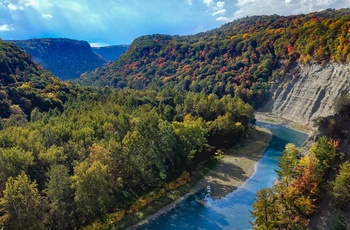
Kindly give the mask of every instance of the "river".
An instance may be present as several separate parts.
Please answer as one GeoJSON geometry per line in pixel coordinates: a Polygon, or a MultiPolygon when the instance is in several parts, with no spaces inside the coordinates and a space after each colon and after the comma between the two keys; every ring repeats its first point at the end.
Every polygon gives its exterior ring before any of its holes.
{"type": "Polygon", "coordinates": [[[212,230],[219,229],[233,229],[240,230],[251,229],[251,223],[253,219],[250,213],[255,197],[256,191],[269,187],[272,187],[277,177],[277,173],[275,171],[278,167],[277,162],[283,151],[286,143],[293,143],[297,146],[301,146],[306,139],[307,135],[288,128],[284,126],[280,125],[257,122],[257,125],[267,128],[272,132],[273,136],[269,146],[262,157],[255,166],[255,171],[249,179],[244,182],[239,188],[230,193],[222,199],[218,200],[213,200],[210,196],[210,189],[206,189],[190,196],[171,210],[146,224],[138,229],[149,230],[165,229],[168,230],[187,230],[208,229],[212,230]]]}

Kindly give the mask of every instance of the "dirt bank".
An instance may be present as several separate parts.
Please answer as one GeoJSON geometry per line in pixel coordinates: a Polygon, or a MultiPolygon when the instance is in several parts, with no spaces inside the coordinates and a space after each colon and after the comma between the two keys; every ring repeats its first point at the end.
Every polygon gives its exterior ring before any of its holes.
{"type": "Polygon", "coordinates": [[[281,124],[287,126],[300,132],[302,132],[310,135],[311,134],[314,132],[314,128],[313,130],[311,127],[298,123],[291,120],[285,119],[280,116],[277,116],[270,113],[267,113],[255,112],[255,118],[259,121],[276,124],[281,124]]]}
{"type": "Polygon", "coordinates": [[[169,211],[185,199],[190,195],[210,185],[211,187],[211,194],[214,199],[220,199],[240,186],[245,180],[249,178],[254,171],[254,167],[256,163],[262,156],[270,141],[271,141],[272,135],[270,130],[259,128],[252,130],[251,135],[238,146],[227,151],[225,155],[215,166],[212,170],[211,170],[191,188],[190,188],[186,194],[172,204],[168,205],[155,213],[147,217],[137,224],[127,229],[131,230],[143,225],[149,221],[169,211]]]}
{"type": "Polygon", "coordinates": [[[266,129],[259,128],[253,131],[250,137],[238,146],[228,151],[224,158],[220,160],[218,164],[199,181],[193,189],[197,191],[206,187],[209,185],[211,188],[211,195],[213,199],[220,199],[240,186],[245,180],[249,178],[254,171],[254,166],[256,163],[262,156],[266,148],[267,148],[272,137],[272,134],[266,129]]]}

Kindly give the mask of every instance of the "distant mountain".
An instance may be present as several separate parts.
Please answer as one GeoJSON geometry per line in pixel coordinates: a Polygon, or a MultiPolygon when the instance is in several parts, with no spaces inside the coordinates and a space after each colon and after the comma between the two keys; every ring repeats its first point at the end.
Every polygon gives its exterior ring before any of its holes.
{"type": "Polygon", "coordinates": [[[53,74],[63,80],[78,78],[82,73],[93,70],[98,67],[101,67],[108,62],[93,52],[88,42],[62,38],[43,38],[41,39],[17,40],[9,41],[15,43],[19,47],[23,49],[32,56],[34,60],[45,68],[50,70],[53,74]]]}
{"type": "Polygon", "coordinates": [[[275,15],[246,17],[226,24],[219,28],[209,31],[190,36],[172,36],[159,34],[140,37],[134,40],[128,51],[115,61],[110,64],[83,75],[76,81],[83,85],[106,86],[122,88],[127,87],[138,89],[149,88],[155,89],[162,88],[173,88],[183,91],[214,93],[220,96],[228,94],[239,96],[246,101],[258,106],[266,101],[269,91],[270,84],[281,78],[292,79],[294,74],[293,70],[297,64],[337,62],[342,63],[350,60],[349,26],[350,18],[350,9],[334,10],[330,9],[323,11],[304,15],[282,16],[275,15]]]}
{"type": "Polygon", "coordinates": [[[114,61],[120,56],[128,50],[130,46],[128,45],[112,45],[114,46],[96,47],[92,47],[93,52],[97,53],[105,59],[109,61],[114,61]]]}
{"type": "Polygon", "coordinates": [[[12,43],[5,42],[0,39],[0,119],[5,118],[15,120],[29,118],[32,111],[36,108],[40,111],[48,111],[57,108],[62,111],[64,102],[67,101],[70,95],[76,95],[77,91],[77,87],[69,83],[61,81],[55,77],[49,72],[44,70],[41,66],[34,62],[29,55],[12,43]]]}

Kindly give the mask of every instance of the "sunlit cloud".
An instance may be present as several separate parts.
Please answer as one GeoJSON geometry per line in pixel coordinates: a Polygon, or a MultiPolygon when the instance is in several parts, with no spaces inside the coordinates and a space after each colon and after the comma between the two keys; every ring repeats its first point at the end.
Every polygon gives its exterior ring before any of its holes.
{"type": "Polygon", "coordinates": [[[211,0],[203,0],[203,3],[207,5],[208,7],[212,5],[213,3],[213,1],[211,0]]]}
{"type": "Polygon", "coordinates": [[[24,3],[25,6],[29,6],[34,8],[38,8],[40,4],[39,5],[39,1],[41,2],[45,2],[45,0],[44,1],[42,0],[25,0],[24,3]]]}
{"type": "Polygon", "coordinates": [[[12,0],[10,1],[6,0],[1,3],[0,4],[1,5],[5,4],[9,10],[16,11],[21,10],[19,11],[23,11],[26,7],[36,8],[35,9],[39,7],[39,1],[41,0],[12,0]]]}
{"type": "Polygon", "coordinates": [[[54,17],[50,14],[42,14],[42,18],[49,19],[53,18],[54,17]]]}
{"type": "Polygon", "coordinates": [[[7,5],[8,9],[14,11],[20,10],[24,10],[24,7],[21,5],[16,5],[11,3],[7,5]]]}
{"type": "Polygon", "coordinates": [[[224,1],[219,1],[215,2],[212,0],[202,0],[202,2],[206,5],[211,16],[219,16],[220,14],[220,17],[218,17],[214,20],[218,21],[222,21],[227,22],[227,20],[230,20],[224,15],[227,13],[227,9],[225,7],[226,2],[224,1]]]}
{"type": "Polygon", "coordinates": [[[90,46],[93,47],[101,47],[108,46],[111,44],[100,42],[94,42],[90,43],[90,46]]]}
{"type": "Polygon", "coordinates": [[[268,0],[264,1],[256,0],[237,0],[237,4],[238,10],[232,12],[233,15],[233,19],[254,15],[270,15],[272,14],[287,15],[305,13],[307,13],[324,10],[330,8],[334,8],[336,9],[349,7],[349,0],[283,0],[285,1],[277,0],[268,0]]]}
{"type": "Polygon", "coordinates": [[[225,2],[221,1],[218,1],[216,5],[217,5],[218,8],[223,8],[225,6],[225,2]]]}
{"type": "Polygon", "coordinates": [[[217,20],[215,21],[228,22],[229,20],[229,18],[225,17],[219,17],[215,19],[217,20]]]}
{"type": "Polygon", "coordinates": [[[210,15],[212,15],[212,16],[224,14],[226,13],[226,9],[221,9],[217,11],[216,11],[210,15]]]}
{"type": "Polygon", "coordinates": [[[0,31],[13,31],[14,29],[9,25],[5,24],[0,26],[0,31]]]}

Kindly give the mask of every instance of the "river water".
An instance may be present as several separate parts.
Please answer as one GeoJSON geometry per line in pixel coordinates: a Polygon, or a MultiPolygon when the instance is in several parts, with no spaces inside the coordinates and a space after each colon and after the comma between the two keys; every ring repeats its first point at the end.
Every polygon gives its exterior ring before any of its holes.
{"type": "Polygon", "coordinates": [[[251,229],[251,223],[253,219],[250,212],[254,202],[256,191],[269,187],[272,187],[277,177],[275,170],[279,168],[277,165],[279,156],[283,153],[284,148],[287,143],[293,143],[297,146],[301,146],[306,139],[307,135],[288,128],[284,126],[280,125],[257,122],[258,126],[267,128],[273,133],[273,137],[268,148],[266,150],[263,157],[259,160],[255,166],[255,171],[249,179],[237,189],[222,199],[218,200],[213,200],[210,196],[210,190],[206,189],[190,196],[170,211],[142,226],[138,229],[151,230],[163,229],[170,230],[187,230],[208,229],[212,230],[219,229],[235,229],[240,230],[251,229]]]}

